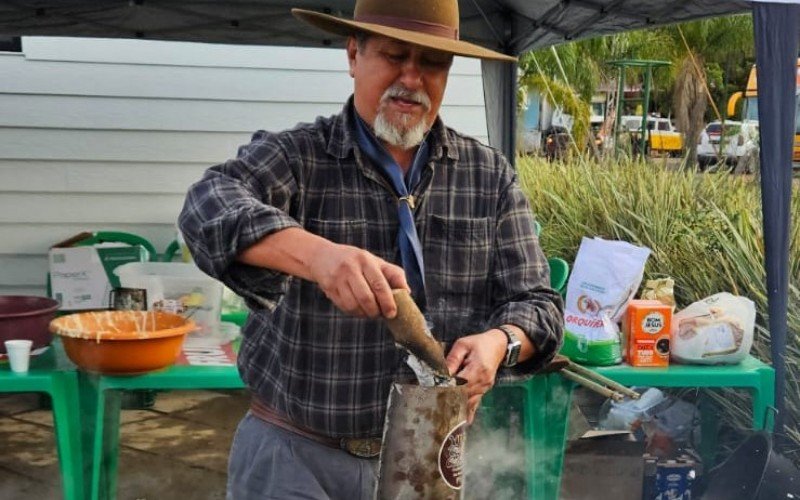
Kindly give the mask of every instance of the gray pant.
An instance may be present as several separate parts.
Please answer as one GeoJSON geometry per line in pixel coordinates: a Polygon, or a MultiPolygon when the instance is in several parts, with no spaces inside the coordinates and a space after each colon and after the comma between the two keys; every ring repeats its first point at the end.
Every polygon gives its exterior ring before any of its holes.
{"type": "Polygon", "coordinates": [[[248,412],[240,423],[235,434],[229,460],[227,491],[227,500],[292,500],[297,499],[320,500],[368,500],[373,498],[376,478],[377,459],[362,459],[277,427],[261,420],[248,412]]]}

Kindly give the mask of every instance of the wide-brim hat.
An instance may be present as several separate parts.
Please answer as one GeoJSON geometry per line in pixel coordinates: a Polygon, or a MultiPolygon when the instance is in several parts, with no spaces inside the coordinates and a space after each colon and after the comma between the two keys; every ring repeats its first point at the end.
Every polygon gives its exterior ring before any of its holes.
{"type": "Polygon", "coordinates": [[[343,36],[351,36],[358,32],[363,32],[381,35],[416,45],[466,57],[514,62],[516,58],[459,39],[459,16],[457,0],[356,0],[353,20],[308,10],[295,8],[291,10],[295,17],[327,32],[343,36]]]}

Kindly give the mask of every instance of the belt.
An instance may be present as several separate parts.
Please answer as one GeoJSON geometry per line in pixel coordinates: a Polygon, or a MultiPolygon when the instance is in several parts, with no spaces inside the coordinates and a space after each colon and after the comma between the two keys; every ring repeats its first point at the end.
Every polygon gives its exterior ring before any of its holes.
{"type": "Polygon", "coordinates": [[[379,456],[381,448],[381,438],[334,438],[322,435],[305,428],[299,427],[261,402],[257,397],[252,397],[250,409],[252,414],[261,420],[272,425],[335,449],[340,449],[360,458],[375,458],[379,456]]]}

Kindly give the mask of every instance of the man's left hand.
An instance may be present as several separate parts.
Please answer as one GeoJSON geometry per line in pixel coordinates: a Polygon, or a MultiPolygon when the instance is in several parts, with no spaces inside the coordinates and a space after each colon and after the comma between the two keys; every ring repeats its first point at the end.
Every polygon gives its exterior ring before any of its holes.
{"type": "Polygon", "coordinates": [[[495,328],[486,332],[463,337],[457,340],[453,345],[446,359],[448,369],[452,375],[460,377],[467,381],[466,386],[468,401],[468,422],[472,423],[483,394],[493,387],[497,371],[505,356],[507,344],[507,338],[503,332],[495,328]]]}

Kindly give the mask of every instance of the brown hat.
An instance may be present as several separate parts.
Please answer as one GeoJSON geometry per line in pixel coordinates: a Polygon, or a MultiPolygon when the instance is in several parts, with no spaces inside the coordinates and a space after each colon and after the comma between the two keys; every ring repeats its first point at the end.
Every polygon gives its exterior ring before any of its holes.
{"type": "Polygon", "coordinates": [[[303,9],[292,9],[292,13],[298,18],[328,32],[344,36],[350,36],[359,31],[381,35],[413,44],[467,57],[508,61],[517,61],[514,57],[490,50],[471,43],[459,40],[459,13],[457,0],[356,0],[353,20],[346,19],[303,9]]]}

